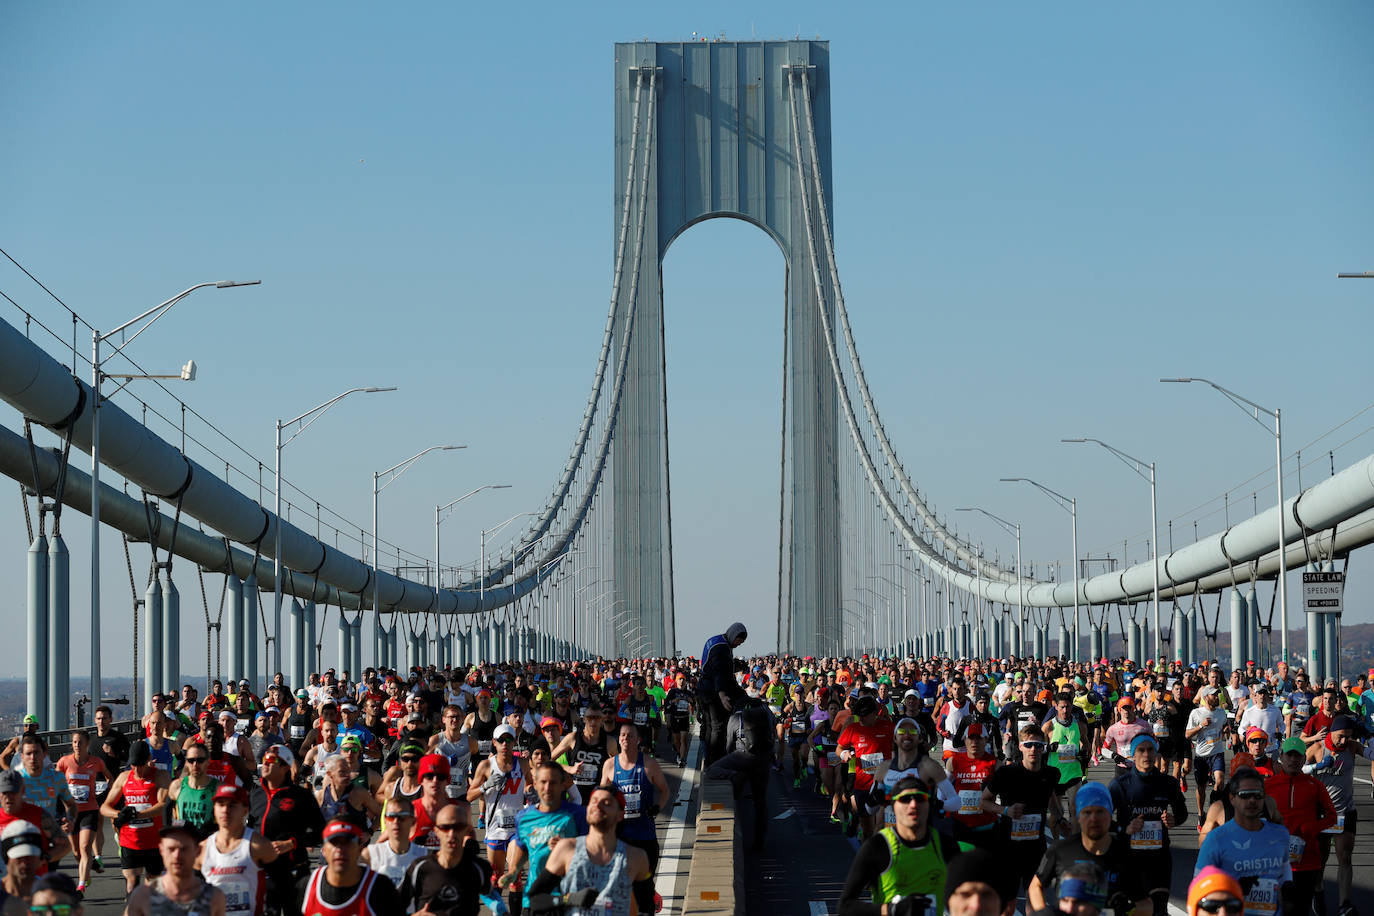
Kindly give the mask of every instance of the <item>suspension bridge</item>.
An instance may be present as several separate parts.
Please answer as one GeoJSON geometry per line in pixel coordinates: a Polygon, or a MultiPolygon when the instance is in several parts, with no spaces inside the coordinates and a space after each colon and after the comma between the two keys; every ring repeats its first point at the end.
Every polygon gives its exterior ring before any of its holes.
{"type": "MultiPolygon", "coordinates": [[[[101,362],[114,341],[73,313],[93,342],[89,361],[73,345],[68,366],[15,323],[0,322],[0,396],[24,417],[23,429],[0,429],[0,470],[24,486],[37,511],[30,519],[27,607],[30,708],[54,729],[69,726],[70,664],[65,648],[72,621],[68,552],[59,527],[64,505],[121,535],[134,600],[139,678],[145,692],[181,681],[180,630],[187,616],[173,569],[223,577],[220,671],[258,683],[265,665],[299,683],[320,666],[321,632],[333,607],[341,668],[498,658],[675,653],[673,550],[661,267],[673,240],[702,220],[720,217],[747,220],[776,241],[786,261],[776,620],[779,649],[804,655],[880,649],[925,654],[1104,654],[1111,612],[1134,654],[1192,658],[1215,638],[1223,594],[1229,594],[1234,659],[1267,653],[1275,614],[1258,599],[1256,584],[1284,582],[1283,570],[1331,570],[1374,537],[1374,455],[1350,465],[1252,517],[1129,567],[1054,582],[1032,576],[1019,564],[996,563],[951,526],[900,459],[880,416],[857,349],[835,255],[831,169],[830,48],[823,40],[616,44],[615,49],[615,231],[609,307],[584,414],[547,499],[512,544],[463,566],[441,566],[437,556],[421,564],[381,557],[375,535],[358,532],[358,551],[345,550],[280,515],[271,502],[187,454],[112,399],[120,375],[101,362]],[[609,587],[599,607],[581,600],[582,572],[595,567],[609,587]],[[136,576],[129,543],[152,548],[150,574],[136,576]],[[38,447],[32,435],[39,426],[58,436],[60,448],[38,447]],[[99,482],[101,468],[123,477],[135,493],[99,482]],[[93,456],[88,474],[75,459],[80,451],[93,456]],[[1206,598],[1217,603],[1208,625],[1206,598]]],[[[1309,666],[1322,675],[1339,629],[1322,614],[1308,614],[1309,666]]],[[[101,696],[99,642],[114,632],[92,587],[92,696],[101,696]]],[[[1291,601],[1276,584],[1281,647],[1287,657],[1291,601]]],[[[139,317],[154,321],[177,301],[139,317]]],[[[1251,404],[1263,424],[1271,415],[1251,404]]]]}

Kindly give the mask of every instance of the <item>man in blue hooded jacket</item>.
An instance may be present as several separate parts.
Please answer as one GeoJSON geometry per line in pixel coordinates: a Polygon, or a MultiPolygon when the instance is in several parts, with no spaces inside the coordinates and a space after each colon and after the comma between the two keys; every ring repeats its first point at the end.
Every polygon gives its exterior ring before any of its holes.
{"type": "Polygon", "coordinates": [[[706,641],[701,658],[701,668],[697,686],[698,694],[697,710],[701,721],[701,739],[705,749],[705,764],[709,766],[724,755],[727,724],[735,705],[745,694],[735,677],[733,650],[743,644],[747,637],[747,629],[741,622],[734,622],[724,634],[713,636],[706,641]]]}

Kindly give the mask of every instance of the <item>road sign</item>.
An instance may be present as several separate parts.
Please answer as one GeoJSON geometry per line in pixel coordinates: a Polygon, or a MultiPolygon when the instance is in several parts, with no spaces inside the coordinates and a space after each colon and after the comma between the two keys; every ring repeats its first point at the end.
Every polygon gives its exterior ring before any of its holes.
{"type": "Polygon", "coordinates": [[[1304,610],[1308,613],[1341,614],[1343,609],[1343,592],[1345,572],[1304,572],[1302,577],[1304,610]]]}

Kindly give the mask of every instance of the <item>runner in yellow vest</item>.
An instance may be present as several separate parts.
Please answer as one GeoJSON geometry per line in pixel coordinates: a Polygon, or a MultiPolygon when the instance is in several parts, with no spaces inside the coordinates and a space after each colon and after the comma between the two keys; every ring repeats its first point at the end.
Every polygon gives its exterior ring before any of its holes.
{"type": "Polygon", "coordinates": [[[959,851],[955,844],[941,841],[939,834],[929,828],[931,793],[920,779],[908,776],[898,781],[892,788],[891,803],[896,813],[896,824],[882,829],[862,844],[851,865],[839,903],[839,911],[844,911],[848,903],[861,901],[870,894],[873,903],[880,905],[883,916],[944,916],[947,863],[959,851]]]}
{"type": "Polygon", "coordinates": [[[1066,692],[1055,697],[1055,716],[1045,723],[1043,731],[1049,744],[1049,751],[1046,763],[1059,771],[1059,786],[1056,792],[1067,800],[1067,809],[1071,814],[1076,811],[1075,804],[1078,786],[1083,780],[1084,772],[1080,756],[1084,750],[1084,734],[1075,713],[1072,696],[1066,692]]]}

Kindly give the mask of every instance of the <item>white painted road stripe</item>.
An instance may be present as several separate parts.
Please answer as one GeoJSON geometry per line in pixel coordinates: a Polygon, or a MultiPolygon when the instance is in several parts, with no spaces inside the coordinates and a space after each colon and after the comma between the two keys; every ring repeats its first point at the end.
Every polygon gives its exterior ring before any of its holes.
{"type": "Polygon", "coordinates": [[[828,916],[828,907],[824,902],[818,901],[809,901],[810,912],[810,916],[828,916]]]}
{"type": "Polygon", "coordinates": [[[678,794],[666,833],[658,870],[655,876],[655,889],[663,899],[663,916],[672,916],[685,910],[683,897],[691,860],[690,854],[683,855],[683,839],[686,828],[686,819],[692,796],[696,788],[701,751],[699,737],[693,734],[687,756],[688,767],[683,771],[678,794]]]}

